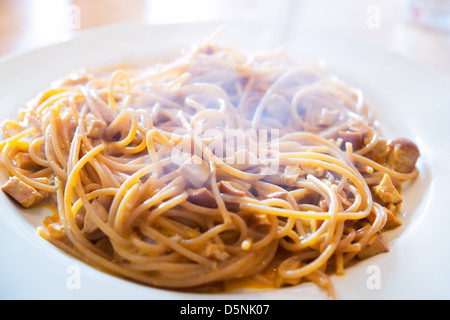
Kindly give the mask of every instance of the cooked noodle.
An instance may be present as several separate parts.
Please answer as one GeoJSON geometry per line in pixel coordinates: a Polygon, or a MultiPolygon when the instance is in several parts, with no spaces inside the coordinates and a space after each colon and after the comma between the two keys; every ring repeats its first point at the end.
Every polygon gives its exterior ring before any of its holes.
{"type": "Polygon", "coordinates": [[[245,285],[271,288],[311,281],[323,287],[334,297],[333,286],[328,277],[332,273],[343,274],[346,267],[358,259],[387,250],[382,241],[381,232],[398,224],[401,199],[396,201],[391,199],[404,181],[414,179],[418,173],[416,167],[399,171],[391,160],[394,144],[385,143],[360,91],[329,75],[319,64],[301,64],[293,61],[282,52],[249,54],[209,41],[175,60],[142,68],[126,68],[109,71],[81,71],[73,77],[61,81],[29,103],[18,121],[8,120],[2,125],[6,139],[1,142],[1,161],[7,172],[38,192],[46,202],[57,204],[56,214],[46,218],[38,231],[41,236],[61,249],[93,266],[125,278],[161,288],[189,290],[220,290],[245,285]],[[19,153],[30,161],[17,160],[19,153]],[[382,251],[369,252],[381,244],[382,251]],[[229,141],[242,141],[245,147],[229,141]]]}

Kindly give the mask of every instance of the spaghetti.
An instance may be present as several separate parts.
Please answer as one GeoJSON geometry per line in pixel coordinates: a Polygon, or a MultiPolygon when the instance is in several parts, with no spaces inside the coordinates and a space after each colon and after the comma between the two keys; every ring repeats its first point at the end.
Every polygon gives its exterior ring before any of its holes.
{"type": "Polygon", "coordinates": [[[196,291],[203,290],[220,291],[242,284],[273,288],[313,281],[335,296],[329,273],[343,274],[345,267],[356,261],[388,250],[380,232],[400,225],[399,213],[402,200],[399,191],[402,183],[417,176],[416,161],[420,154],[414,143],[406,139],[384,140],[363,98],[361,91],[328,74],[321,65],[299,64],[281,52],[247,54],[215,43],[211,40],[170,62],[150,65],[144,68],[126,68],[100,72],[82,70],[60,81],[34,99],[21,113],[18,121],[8,120],[2,125],[6,138],[0,144],[2,164],[12,178],[1,188],[26,208],[48,202],[57,205],[56,213],[47,217],[38,231],[41,236],[66,252],[98,268],[125,278],[162,288],[196,291]]]}

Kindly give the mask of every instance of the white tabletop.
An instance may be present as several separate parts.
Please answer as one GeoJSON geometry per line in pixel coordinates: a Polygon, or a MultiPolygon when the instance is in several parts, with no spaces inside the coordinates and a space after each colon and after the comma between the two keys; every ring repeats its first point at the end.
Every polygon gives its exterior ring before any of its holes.
{"type": "Polygon", "coordinates": [[[429,66],[450,77],[450,32],[424,27],[405,18],[409,12],[406,5],[409,0],[290,0],[131,0],[72,0],[1,0],[0,5],[0,57],[42,46],[69,38],[81,30],[112,23],[137,21],[155,24],[224,20],[257,21],[278,22],[286,27],[285,30],[295,32],[296,28],[306,28],[310,27],[327,29],[381,46],[429,66]]]}

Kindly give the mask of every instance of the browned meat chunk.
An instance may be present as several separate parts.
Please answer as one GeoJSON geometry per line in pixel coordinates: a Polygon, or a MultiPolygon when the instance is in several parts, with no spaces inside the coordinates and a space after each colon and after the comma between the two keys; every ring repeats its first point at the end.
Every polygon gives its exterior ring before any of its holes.
{"type": "Polygon", "coordinates": [[[25,208],[29,208],[34,206],[40,202],[44,198],[42,194],[37,191],[34,187],[30,186],[18,178],[14,176],[8,180],[8,182],[3,185],[1,189],[8,194],[25,208]]]}
{"type": "Polygon", "coordinates": [[[272,198],[279,199],[287,201],[288,197],[288,192],[280,191],[276,191],[278,192],[273,192],[267,195],[266,197],[268,198],[272,198]]]}
{"type": "Polygon", "coordinates": [[[383,164],[385,163],[389,150],[389,146],[387,145],[387,141],[384,139],[378,139],[376,144],[373,149],[369,151],[366,155],[368,158],[373,160],[378,163],[383,164]]]}
{"type": "Polygon", "coordinates": [[[378,185],[373,188],[375,192],[375,193],[382,202],[386,204],[389,203],[397,204],[401,202],[402,202],[402,198],[397,190],[393,184],[388,174],[385,174],[382,180],[379,185],[378,185]]]}
{"type": "Polygon", "coordinates": [[[299,177],[307,173],[298,166],[286,166],[284,173],[284,179],[289,186],[295,186],[299,177]]]}
{"type": "Polygon", "coordinates": [[[218,184],[219,191],[224,194],[230,195],[233,196],[243,197],[245,196],[245,192],[239,189],[232,185],[232,183],[228,181],[220,181],[218,184]]]}
{"type": "Polygon", "coordinates": [[[250,226],[254,226],[259,225],[263,226],[264,225],[271,225],[271,224],[266,214],[259,214],[257,213],[252,216],[251,215],[250,223],[249,221],[250,226]]]}
{"type": "MultiPolygon", "coordinates": [[[[396,212],[396,206],[391,203],[385,207],[383,207],[383,209],[386,213],[387,219],[385,224],[383,228],[383,230],[388,230],[396,228],[402,225],[402,223],[398,216],[396,212]]],[[[375,214],[372,213],[366,218],[371,225],[375,220],[376,218],[375,214]]]]}
{"type": "Polygon", "coordinates": [[[193,156],[193,157],[187,160],[179,166],[179,173],[189,182],[195,187],[199,188],[203,186],[210,177],[210,169],[209,165],[197,156],[193,156]]]}
{"type": "Polygon", "coordinates": [[[380,234],[379,235],[378,233],[373,236],[361,250],[357,255],[359,259],[365,259],[373,256],[380,253],[388,252],[389,250],[388,246],[385,243],[382,238],[380,234]]]}
{"type": "Polygon", "coordinates": [[[83,232],[87,234],[93,234],[100,230],[98,226],[94,221],[92,217],[93,214],[97,215],[103,222],[106,222],[108,218],[108,213],[101,203],[99,201],[95,200],[91,203],[92,208],[94,212],[86,212],[83,228],[83,232]]]}
{"type": "Polygon", "coordinates": [[[13,158],[15,166],[16,166],[22,169],[28,170],[32,170],[36,169],[40,166],[34,162],[29,154],[24,152],[18,152],[13,158]]]}
{"type": "Polygon", "coordinates": [[[399,219],[397,214],[394,212],[386,208],[384,208],[387,214],[387,220],[385,225],[384,228],[388,229],[392,229],[401,226],[402,224],[401,220],[399,219]]]}
{"type": "Polygon", "coordinates": [[[363,138],[361,133],[360,132],[348,131],[340,131],[337,136],[338,140],[339,138],[343,140],[341,147],[342,150],[345,150],[345,145],[348,141],[349,142],[351,143],[353,147],[353,151],[356,151],[362,148],[363,144],[363,138]]]}
{"type": "Polygon", "coordinates": [[[415,167],[416,162],[420,155],[420,152],[416,144],[410,140],[405,138],[397,138],[390,141],[388,145],[390,149],[389,153],[387,157],[387,165],[394,170],[399,172],[406,173],[412,172],[415,167]]]}
{"type": "Polygon", "coordinates": [[[59,222],[55,222],[50,224],[47,226],[47,229],[52,238],[61,240],[62,239],[66,236],[66,233],[63,225],[59,222]]]}
{"type": "Polygon", "coordinates": [[[105,235],[94,220],[93,215],[95,215],[99,218],[104,222],[106,222],[108,218],[108,212],[99,200],[98,198],[91,203],[93,211],[92,212],[81,210],[78,212],[75,218],[75,221],[78,227],[86,236],[89,240],[94,241],[101,239],[105,235]]]}
{"type": "Polygon", "coordinates": [[[210,191],[205,188],[200,188],[195,190],[191,190],[189,193],[188,201],[200,206],[210,208],[217,208],[217,204],[215,199],[213,195],[210,191]]]}
{"type": "Polygon", "coordinates": [[[339,110],[331,110],[326,108],[322,108],[317,121],[319,126],[327,127],[333,125],[336,121],[339,115],[339,110]]]}
{"type": "Polygon", "coordinates": [[[90,114],[89,113],[86,117],[85,123],[86,127],[86,133],[89,138],[97,139],[102,137],[105,130],[107,126],[106,122],[104,120],[96,118],[94,115],[90,114]]]}

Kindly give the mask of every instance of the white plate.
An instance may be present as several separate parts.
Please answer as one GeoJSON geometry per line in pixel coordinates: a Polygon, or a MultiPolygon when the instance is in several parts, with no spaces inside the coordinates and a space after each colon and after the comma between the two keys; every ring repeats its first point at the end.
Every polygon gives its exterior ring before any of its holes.
{"type": "MultiPolygon", "coordinates": [[[[381,49],[328,32],[297,29],[281,39],[278,32],[270,26],[229,24],[219,39],[220,43],[244,49],[270,49],[282,41],[290,54],[325,60],[332,71],[350,84],[362,89],[370,106],[378,117],[388,135],[410,137],[418,143],[422,153],[419,163],[420,177],[405,191],[403,226],[388,234],[391,251],[374,257],[349,268],[344,276],[332,276],[338,299],[450,299],[450,254],[447,246],[450,242],[450,215],[447,183],[450,177],[447,162],[450,155],[448,121],[450,117],[450,84],[447,79],[422,66],[381,49]],[[379,276],[379,282],[373,282],[374,276],[379,276]]],[[[98,271],[70,257],[45,241],[36,234],[36,226],[41,224],[42,210],[23,210],[11,202],[4,194],[0,192],[0,299],[322,299],[327,297],[324,292],[311,284],[276,290],[207,295],[185,294],[151,288],[116,278],[98,271]],[[80,282],[73,282],[74,276],[79,276],[80,282]]],[[[162,57],[167,53],[174,53],[206,38],[220,24],[196,24],[153,26],[126,24],[103,27],[85,32],[73,39],[0,61],[0,120],[15,117],[18,108],[56,79],[80,67],[98,67],[162,57]]]]}

